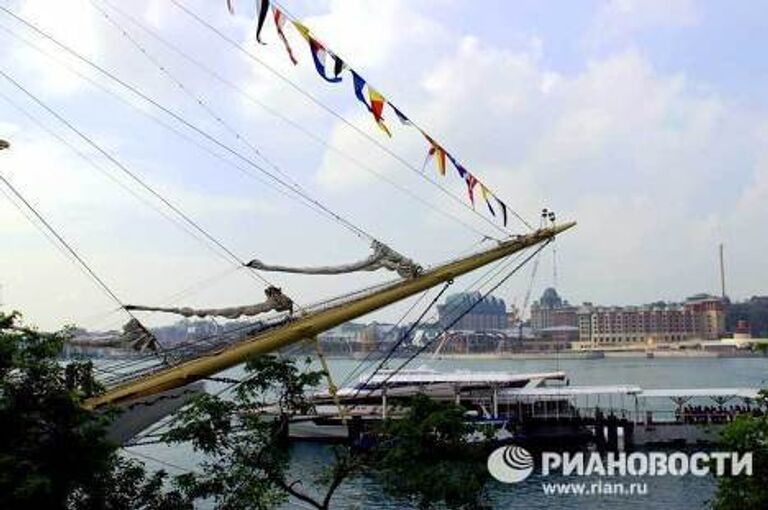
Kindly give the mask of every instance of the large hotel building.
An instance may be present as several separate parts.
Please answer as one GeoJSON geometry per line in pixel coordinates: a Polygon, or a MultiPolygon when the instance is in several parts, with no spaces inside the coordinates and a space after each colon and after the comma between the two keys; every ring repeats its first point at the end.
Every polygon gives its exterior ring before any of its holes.
{"type": "Polygon", "coordinates": [[[641,343],[649,346],[691,340],[716,340],[725,333],[725,313],[723,300],[718,297],[702,294],[688,298],[684,303],[657,303],[648,305],[619,307],[604,307],[587,304],[580,306],[576,314],[581,346],[616,346],[641,343]]]}
{"type": "Polygon", "coordinates": [[[662,302],[638,306],[595,306],[590,303],[575,306],[560,298],[554,289],[548,288],[541,298],[531,306],[531,326],[538,336],[545,338],[551,335],[567,335],[574,341],[578,340],[581,348],[614,346],[619,347],[633,344],[656,345],[692,340],[715,340],[723,336],[725,329],[725,306],[721,298],[704,294],[692,296],[682,303],[666,303],[662,302]]]}

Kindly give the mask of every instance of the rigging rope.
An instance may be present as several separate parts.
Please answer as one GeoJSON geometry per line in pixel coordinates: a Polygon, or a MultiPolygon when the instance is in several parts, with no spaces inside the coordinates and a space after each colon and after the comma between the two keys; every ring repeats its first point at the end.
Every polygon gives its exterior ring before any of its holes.
{"type": "Polygon", "coordinates": [[[243,47],[177,0],[169,0],[183,12],[198,23],[211,31],[224,41],[235,48],[279,78],[319,107],[342,122],[361,136],[403,165],[422,179],[439,189],[444,194],[481,219],[506,237],[509,233],[475,210],[442,185],[429,178],[412,164],[358,127],[353,124],[340,114],[317,98],[258,57],[243,47]]]}
{"type": "MultiPolygon", "coordinates": [[[[130,91],[134,94],[158,108],[176,120],[237,157],[252,166],[264,172],[280,182],[280,179],[264,170],[258,165],[230,147],[224,144],[171,110],[146,95],[139,90],[83,56],[66,45],[60,42],[33,24],[4,7],[0,5],[1,10],[75,57],[86,64],[130,91]]],[[[245,262],[165,198],[131,172],[111,155],[97,145],[68,122],[16,82],[0,69],[0,73],[41,106],[64,123],[111,161],[149,192],[155,196],[192,226],[236,261],[238,265],[245,265],[245,262]]],[[[255,272],[248,272],[269,286],[273,285],[261,275],[255,272]]]]}
{"type": "MultiPolygon", "coordinates": [[[[299,184],[276,164],[269,159],[251,142],[230,124],[201,97],[193,92],[185,85],[164,65],[155,57],[151,55],[143,45],[103,9],[92,0],[91,5],[113,26],[166,77],[205,111],[212,118],[239,141],[245,145],[255,154],[285,179],[291,181],[290,183],[277,179],[280,184],[318,207],[342,225],[359,237],[370,240],[375,239],[372,235],[335,212],[318,200],[314,198],[299,184]]],[[[269,172],[263,171],[266,175],[273,177],[269,172]]]]}
{"type": "MultiPolygon", "coordinates": [[[[358,375],[361,374],[364,369],[366,364],[371,361],[374,356],[380,352],[377,350],[371,350],[345,377],[340,384],[340,387],[343,387],[358,375]]],[[[408,316],[428,294],[430,289],[423,292],[408,308],[401,316],[395,324],[393,329],[397,329],[408,316]]]]}
{"type": "Polygon", "coordinates": [[[418,317],[400,337],[385,356],[352,397],[353,401],[358,396],[360,392],[382,368],[391,357],[397,349],[405,340],[409,338],[411,333],[420,325],[425,316],[453,283],[453,280],[448,280],[440,291],[426,307],[418,317]]]}
{"type": "MultiPolygon", "coordinates": [[[[472,282],[465,286],[461,292],[467,292],[475,288],[480,289],[520,258],[523,254],[519,253],[507,259],[503,259],[498,261],[495,266],[490,268],[472,282]]],[[[460,302],[452,304],[448,304],[446,312],[448,315],[452,315],[454,311],[461,309],[464,305],[460,302]]],[[[347,384],[354,376],[345,379],[343,386],[347,384]]],[[[435,340],[441,337],[441,332],[434,337],[435,340]]],[[[433,321],[438,319],[434,314],[431,318],[433,321]]],[[[350,408],[354,409],[357,405],[353,404],[350,408]]],[[[394,348],[391,353],[394,355],[394,348]]]]}
{"type": "MultiPolygon", "coordinates": [[[[150,119],[181,138],[209,154],[221,162],[238,170],[245,175],[258,181],[270,189],[283,195],[292,200],[296,200],[301,204],[324,216],[332,218],[305,201],[290,194],[282,188],[277,187],[241,166],[206,147],[198,141],[147,111],[136,106],[107,88],[53,55],[4,26],[0,24],[0,29],[17,39],[21,41],[75,74],[96,88],[100,90],[134,110],[150,119]]],[[[171,220],[172,222],[197,238],[190,230],[175,220],[171,220]]],[[[213,250],[218,255],[223,256],[225,260],[230,261],[223,253],[213,250]]],[[[156,209],[168,219],[171,217],[156,209]]],[[[211,249],[210,245],[204,242],[205,247],[211,249]]],[[[126,188],[129,192],[134,193],[130,188],[126,188]]],[[[118,182],[122,187],[126,186],[118,182]]]]}
{"type": "MultiPolygon", "coordinates": [[[[498,271],[501,270],[503,265],[508,262],[503,259],[495,263],[495,266],[489,268],[479,277],[464,287],[461,292],[467,292],[476,287],[480,288],[486,283],[480,283],[490,276],[492,279],[498,271]]],[[[351,382],[353,378],[362,373],[365,369],[364,364],[369,362],[373,356],[378,351],[371,351],[345,378],[342,382],[342,387],[351,382]]],[[[425,291],[408,309],[394,326],[398,327],[413,310],[426,296],[429,291],[425,291]]],[[[449,312],[461,305],[458,303],[448,307],[449,312]]],[[[512,257],[512,262],[521,256],[518,254],[512,257]]],[[[430,318],[435,319],[434,315],[430,318]]]]}
{"type": "MultiPolygon", "coordinates": [[[[448,324],[442,328],[439,334],[432,339],[429,340],[395,369],[388,373],[384,380],[378,383],[378,387],[382,387],[393,377],[418,356],[431,346],[437,338],[440,338],[441,334],[446,332],[465,316],[472,311],[475,307],[516,273],[520,269],[543,250],[548,245],[551,240],[547,240],[532,253],[516,266],[503,278],[482,295],[481,299],[474,302],[448,324]]],[[[368,394],[369,396],[375,389],[369,389],[368,394]]]]}
{"type": "Polygon", "coordinates": [[[522,333],[522,321],[527,309],[528,309],[533,288],[539,265],[540,261],[540,257],[536,257],[536,258],[532,267],[530,280],[519,315],[520,325],[520,330],[522,333]]]}
{"type": "MultiPolygon", "coordinates": [[[[138,200],[154,210],[175,226],[179,228],[201,243],[201,245],[205,247],[218,256],[222,256],[229,263],[230,259],[220,252],[212,248],[210,244],[206,242],[196,234],[187,226],[144,197],[115,177],[98,163],[91,157],[79,149],[65,138],[47,126],[39,119],[22,107],[14,102],[11,98],[0,92],[0,98],[4,99],[7,103],[60,143],[66,146],[85,162],[90,166],[119,186],[138,200]]],[[[0,29],[5,29],[5,27],[0,26],[0,29]]],[[[240,268],[238,265],[235,270],[240,268]]]]}
{"type": "Polygon", "coordinates": [[[84,269],[90,277],[106,294],[109,298],[115,302],[122,308],[124,308],[123,302],[102,279],[93,270],[90,266],[74,249],[63,237],[12,184],[0,172],[0,179],[12,193],[34,216],[55,238],[84,269]]]}
{"type": "MultiPolygon", "coordinates": [[[[535,231],[534,227],[513,209],[508,207],[508,210],[524,225],[530,230],[535,231]]],[[[295,22],[300,20],[295,16],[279,2],[272,0],[272,2],[280,8],[287,15],[288,19],[295,22]]],[[[408,119],[411,124],[417,129],[423,133],[427,131],[424,129],[409,116],[408,119]]],[[[377,140],[371,137],[368,138],[383,149],[389,152],[387,148],[377,140]]],[[[337,52],[333,52],[335,56],[345,63],[351,62],[345,58],[342,58],[337,52]]],[[[394,157],[395,157],[408,166],[413,168],[411,164],[404,160],[401,160],[401,157],[390,153],[394,157]]],[[[481,216],[487,221],[494,225],[488,218],[481,216]]],[[[463,200],[462,204],[469,208],[463,200]]],[[[172,0],[173,3],[177,3],[176,0],[172,0]]],[[[370,81],[366,81],[370,86],[370,81]]],[[[348,123],[347,123],[351,127],[355,127],[348,123]]],[[[418,172],[422,175],[424,173],[418,172]]]]}
{"type": "MultiPolygon", "coordinates": [[[[52,234],[59,245],[63,247],[102,291],[131,317],[128,323],[133,329],[129,332],[126,328],[126,333],[131,333],[127,340],[156,351],[160,345],[155,336],[143,327],[133,314],[127,309],[119,297],[79,254],[74,248],[45,218],[10,182],[5,176],[0,173],[0,180],[11,192],[34,216],[38,222],[44,226],[46,230],[52,234]]],[[[11,201],[13,205],[18,206],[15,202],[11,201]]]]}
{"type": "MultiPolygon", "coordinates": [[[[33,30],[80,60],[129,90],[133,93],[169,115],[176,120],[259,171],[316,206],[336,220],[360,236],[375,241],[374,237],[334,212],[299,188],[292,186],[232,148],[217,139],[168,108],[162,105],[136,88],[57,40],[33,24],[18,16],[1,5],[1,9],[33,30]]],[[[211,240],[229,255],[239,262],[244,264],[237,256],[183,215],[185,220],[211,240]]],[[[152,189],[138,181],[149,191],[159,198],[175,212],[180,213],[174,206],[152,189]]],[[[125,171],[124,165],[119,164],[112,156],[106,156],[125,171]]],[[[272,284],[256,272],[256,276],[268,285],[272,284]]],[[[32,97],[29,93],[22,89],[26,93],[32,97]]],[[[60,116],[54,114],[61,120],[60,116]]],[[[128,172],[131,177],[136,178],[128,172]]],[[[167,75],[172,76],[167,71],[167,75]]],[[[71,125],[71,129],[75,130],[71,125]]]]}
{"type": "Polygon", "coordinates": [[[355,166],[388,184],[425,207],[457,223],[467,229],[483,237],[488,237],[475,227],[466,222],[454,214],[432,204],[406,187],[398,183],[332,143],[324,139],[300,124],[292,120],[260,100],[240,86],[213,70],[208,66],[165,38],[132,15],[106,0],[100,0],[106,5],[125,18],[145,33],[196,67],[227,87],[233,90],[249,102],[257,106],[295,129],[312,141],[343,158],[355,166]]]}
{"type": "MultiPolygon", "coordinates": [[[[81,151],[63,137],[48,127],[38,119],[16,103],[0,91],[0,98],[4,99],[7,103],[61,143],[65,145],[87,163],[127,191],[136,198],[152,208],[175,225],[199,240],[197,236],[183,224],[121,182],[104,169],[90,157],[81,151]]],[[[242,266],[236,266],[206,279],[182,290],[169,297],[167,301],[178,300],[197,291],[197,288],[242,268],[242,266]]],[[[131,331],[136,331],[136,324],[129,323],[124,326],[127,335],[131,335],[131,331]]],[[[134,341],[140,347],[145,344],[146,338],[137,338],[133,335],[134,341]]],[[[115,312],[124,310],[122,304],[120,307],[107,313],[100,313],[99,317],[110,315],[115,312]]],[[[23,208],[18,208],[33,225],[38,226],[26,213],[23,208]]],[[[39,229],[48,238],[50,233],[45,229],[39,229]]],[[[61,250],[67,257],[72,258],[68,251],[61,250]]],[[[51,239],[54,246],[60,248],[59,243],[51,239]]],[[[217,250],[211,250],[214,254],[221,255],[217,250]]],[[[211,248],[207,243],[203,242],[204,247],[211,248]]],[[[145,332],[145,337],[149,336],[152,332],[145,332]]],[[[81,265],[76,265],[82,269],[81,265]]]]}
{"type": "MultiPolygon", "coordinates": [[[[8,81],[38,105],[58,120],[111,162],[140,186],[154,196],[192,227],[217,246],[238,264],[243,265],[243,261],[220,241],[180,209],[152,187],[145,182],[125,165],[118,160],[109,152],[53,109],[0,68],[0,75],[8,81]]],[[[269,281],[261,275],[254,273],[264,284],[271,285],[269,281]]],[[[1,5],[0,9],[5,9],[1,5]]]]}

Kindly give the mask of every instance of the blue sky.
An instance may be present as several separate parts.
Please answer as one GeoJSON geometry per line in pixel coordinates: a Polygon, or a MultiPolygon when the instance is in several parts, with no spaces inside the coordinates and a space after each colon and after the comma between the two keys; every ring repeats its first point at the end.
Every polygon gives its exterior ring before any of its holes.
{"type": "MultiPolygon", "coordinates": [[[[519,2],[439,0],[403,1],[338,0],[329,2],[286,0],[282,3],[389,98],[440,140],[514,208],[534,221],[541,206],[551,207],[580,226],[558,242],[559,288],[570,301],[620,304],[679,299],[699,291],[717,292],[717,244],[725,241],[730,293],[735,299],[766,292],[768,280],[764,256],[768,243],[759,226],[768,220],[768,137],[765,48],[768,4],[648,0],[519,2]]],[[[143,0],[120,6],[246,92],[246,96],[217,81],[134,27],[131,33],[150,54],[254,146],[320,200],[397,249],[425,264],[443,261],[476,244],[489,226],[253,62],[201,28],[166,0],[143,0]],[[267,113],[259,101],[432,205],[427,207],[267,113]],[[433,208],[458,216],[470,229],[446,219],[433,208]]],[[[131,103],[126,106],[0,30],[0,67],[91,136],[214,234],[242,258],[301,265],[347,262],[367,255],[366,243],[223,161],[240,164],[229,155],[214,157],[146,117],[163,114],[143,104],[83,65],[77,68],[131,103]]],[[[15,146],[0,157],[0,170],[57,225],[125,301],[160,304],[182,289],[203,281],[182,303],[211,306],[260,301],[262,292],[250,279],[144,203],[153,199],[2,79],[0,93],[62,135],[103,169],[98,172],[0,98],[0,134],[15,146]],[[114,183],[130,187],[142,202],[114,183]]],[[[95,287],[4,199],[0,201],[0,281],[6,306],[25,310],[30,321],[49,327],[72,321],[95,327],[115,326],[124,319],[95,287]]],[[[259,159],[153,65],[86,0],[17,0],[3,3],[228,144],[259,159]]],[[[423,162],[425,149],[421,136],[392,124],[394,139],[384,138],[352,95],[350,82],[330,86],[317,77],[303,41],[288,33],[301,64],[291,67],[270,21],[265,30],[266,47],[253,44],[253,2],[237,0],[237,16],[228,16],[223,1],[179,0],[417,168],[423,162]]],[[[389,278],[385,273],[340,278],[269,276],[300,302],[309,302],[389,278]]],[[[524,276],[499,291],[507,301],[520,303],[528,285],[524,276]]],[[[533,293],[552,283],[551,252],[547,254],[533,293]]],[[[2,13],[0,23],[29,40],[40,39],[2,13]]],[[[464,200],[463,184],[451,174],[439,183],[464,200]]],[[[400,307],[375,315],[382,320],[397,317],[400,307]]],[[[109,10],[119,23],[132,27],[121,15],[109,10]]],[[[63,52],[46,47],[60,61],[63,52]]]]}

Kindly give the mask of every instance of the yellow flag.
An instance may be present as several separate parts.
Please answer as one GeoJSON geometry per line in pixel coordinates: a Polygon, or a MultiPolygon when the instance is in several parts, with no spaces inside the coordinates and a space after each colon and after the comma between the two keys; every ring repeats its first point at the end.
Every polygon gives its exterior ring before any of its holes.
{"type": "Polygon", "coordinates": [[[310,36],[310,29],[299,21],[293,21],[293,23],[298,32],[301,34],[304,39],[308,41],[310,36]]]}

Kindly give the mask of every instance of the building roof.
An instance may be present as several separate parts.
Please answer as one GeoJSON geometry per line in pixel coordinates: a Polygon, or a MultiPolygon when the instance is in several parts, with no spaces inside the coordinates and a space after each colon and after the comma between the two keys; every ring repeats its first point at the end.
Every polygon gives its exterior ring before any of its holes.
{"type": "MultiPolygon", "coordinates": [[[[493,371],[467,371],[441,372],[424,368],[412,370],[403,370],[391,376],[391,370],[381,370],[372,378],[369,384],[375,385],[382,382],[386,379],[388,384],[428,384],[451,383],[465,384],[472,383],[481,383],[500,384],[527,381],[550,379],[565,379],[565,373],[561,371],[528,373],[520,373],[493,371]]],[[[360,383],[365,382],[368,378],[368,373],[360,377],[360,383]]]]}
{"type": "Polygon", "coordinates": [[[565,397],[585,395],[606,395],[613,394],[632,395],[641,393],[643,390],[639,386],[629,385],[605,385],[603,386],[576,386],[554,387],[516,388],[504,390],[503,394],[508,396],[527,397],[565,397]]]}
{"type": "Polygon", "coordinates": [[[475,304],[470,313],[483,314],[502,314],[506,315],[506,304],[502,299],[491,296],[484,297],[480,292],[470,292],[453,294],[447,297],[444,304],[439,306],[439,311],[446,312],[452,315],[459,315],[475,304]]]}
{"type": "Polygon", "coordinates": [[[563,300],[558,294],[555,288],[551,287],[547,287],[544,291],[537,304],[543,308],[547,308],[551,309],[556,308],[563,306],[563,300]]]}
{"type": "Polygon", "coordinates": [[[693,388],[691,389],[647,389],[642,391],[642,397],[647,398],[695,398],[700,397],[723,398],[744,398],[753,399],[757,398],[760,390],[756,388],[693,388]]]}
{"type": "Polygon", "coordinates": [[[756,399],[760,390],[756,388],[703,388],[681,389],[644,389],[635,385],[604,385],[602,386],[576,386],[554,387],[515,388],[503,390],[503,395],[510,397],[571,397],[589,395],[632,395],[641,398],[669,398],[673,399],[712,398],[729,399],[733,398],[756,399]]]}

